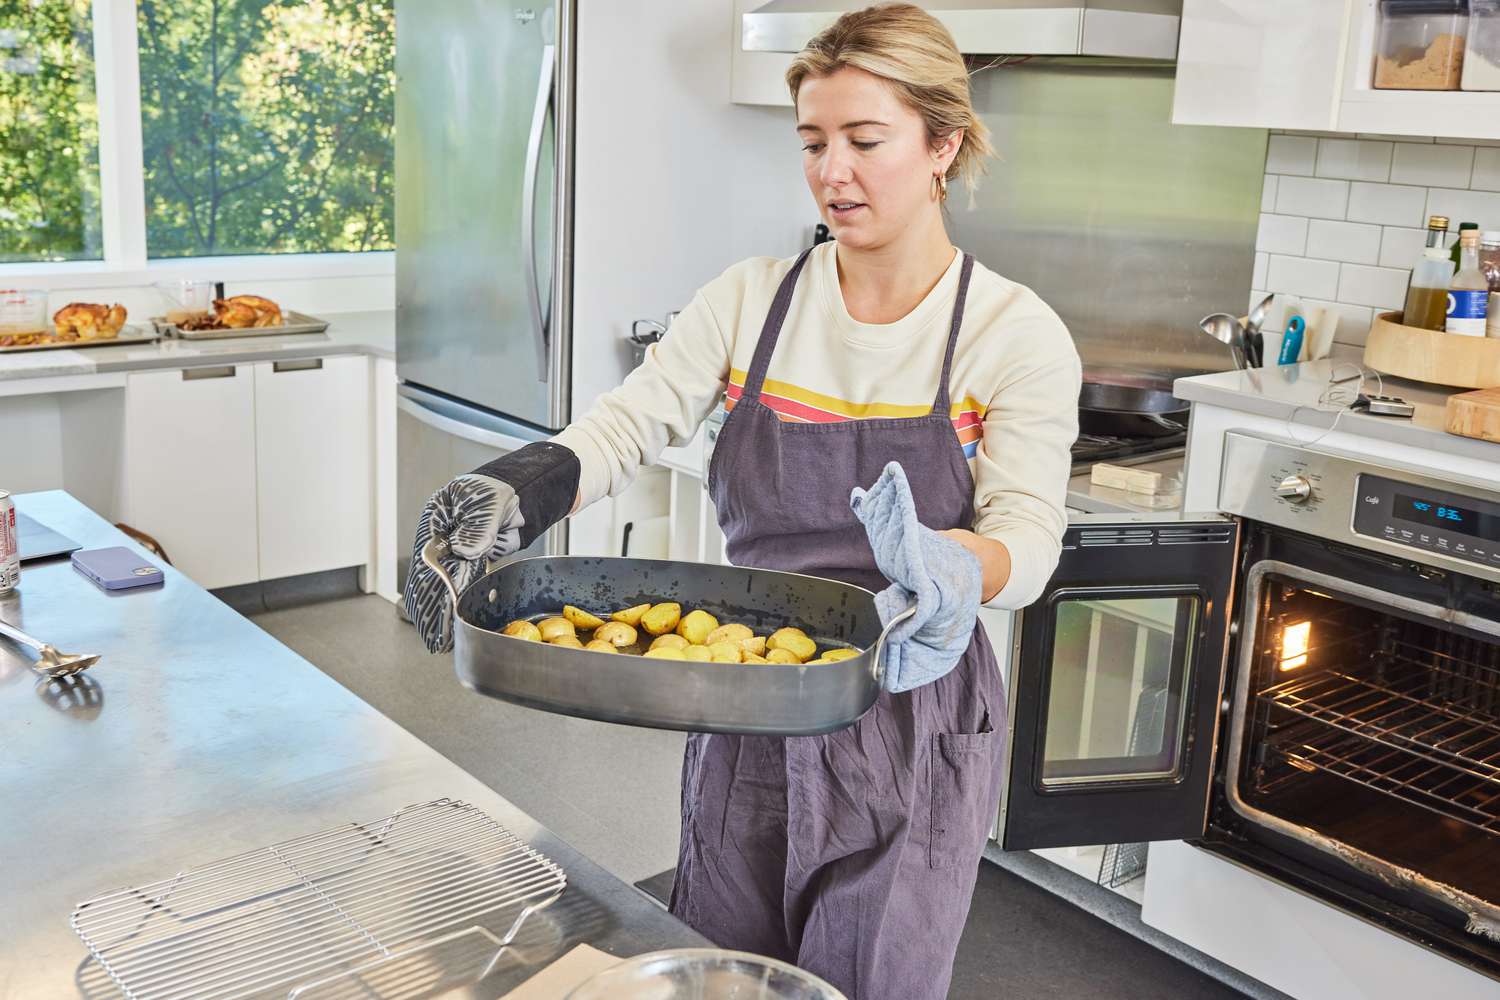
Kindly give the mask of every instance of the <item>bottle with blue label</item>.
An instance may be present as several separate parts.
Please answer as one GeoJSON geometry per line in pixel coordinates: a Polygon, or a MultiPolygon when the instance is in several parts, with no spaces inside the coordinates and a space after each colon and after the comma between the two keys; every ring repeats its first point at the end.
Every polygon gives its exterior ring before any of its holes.
{"type": "Polygon", "coordinates": [[[1486,336],[1487,310],[1489,291],[1488,282],[1480,268],[1478,258],[1480,235],[1477,230],[1465,230],[1460,235],[1460,265],[1449,286],[1445,326],[1445,331],[1450,334],[1478,337],[1486,336]]]}

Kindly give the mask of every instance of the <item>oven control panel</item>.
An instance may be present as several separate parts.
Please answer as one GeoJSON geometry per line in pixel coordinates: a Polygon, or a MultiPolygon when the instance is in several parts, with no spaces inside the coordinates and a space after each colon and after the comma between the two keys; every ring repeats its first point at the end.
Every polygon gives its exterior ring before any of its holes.
{"type": "Polygon", "coordinates": [[[1353,514],[1353,528],[1360,534],[1418,548],[1489,567],[1500,568],[1500,504],[1449,490],[1417,485],[1378,475],[1366,473],[1358,476],[1353,514]]]}

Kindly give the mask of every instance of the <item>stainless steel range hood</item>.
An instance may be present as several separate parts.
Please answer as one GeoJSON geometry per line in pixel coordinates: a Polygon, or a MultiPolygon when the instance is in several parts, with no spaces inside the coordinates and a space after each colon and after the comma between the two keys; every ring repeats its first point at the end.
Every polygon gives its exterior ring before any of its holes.
{"type": "MultiPolygon", "coordinates": [[[[964,54],[1079,56],[1175,60],[1182,0],[931,0],[919,4],[945,24],[964,54]]],[[[869,5],[870,0],[774,0],[743,15],[742,46],[745,51],[796,52],[842,13],[869,5]]]]}

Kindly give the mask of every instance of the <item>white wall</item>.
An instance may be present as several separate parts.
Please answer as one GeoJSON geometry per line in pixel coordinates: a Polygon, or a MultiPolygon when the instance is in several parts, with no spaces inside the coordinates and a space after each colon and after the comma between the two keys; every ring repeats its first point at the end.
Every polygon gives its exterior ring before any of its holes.
{"type": "MultiPolygon", "coordinates": [[[[731,0],[580,0],[576,104],[573,413],[581,416],[594,398],[618,384],[630,368],[624,341],[633,319],[656,319],[687,304],[694,291],[734,262],[756,255],[791,256],[807,243],[818,214],[802,179],[800,150],[790,109],[739,106],[730,102],[730,53],[734,20],[731,0]]],[[[573,550],[591,551],[608,534],[608,512],[601,505],[574,518],[570,528],[573,550]]]]}

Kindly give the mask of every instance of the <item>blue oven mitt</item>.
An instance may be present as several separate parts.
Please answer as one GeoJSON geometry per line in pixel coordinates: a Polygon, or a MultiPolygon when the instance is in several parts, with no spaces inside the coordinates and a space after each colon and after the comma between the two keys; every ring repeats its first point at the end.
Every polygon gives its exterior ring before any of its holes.
{"type": "Polygon", "coordinates": [[[430,652],[441,652],[451,648],[453,637],[451,600],[439,577],[421,560],[422,549],[433,536],[447,540],[451,553],[440,560],[460,593],[492,563],[524,548],[569,512],[576,497],[581,469],[576,455],[564,446],[548,441],[530,444],[450,481],[427,501],[416,528],[412,561],[404,589],[404,607],[430,652]]]}
{"type": "Polygon", "coordinates": [[[883,686],[890,692],[903,692],[937,680],[953,669],[968,647],[975,626],[981,598],[982,572],[978,559],[962,545],[919,523],[907,476],[899,463],[891,462],[868,491],[856,487],[851,494],[850,507],[866,529],[878,568],[893,584],[876,596],[876,605],[883,625],[915,604],[915,615],[890,630],[883,686]]]}

